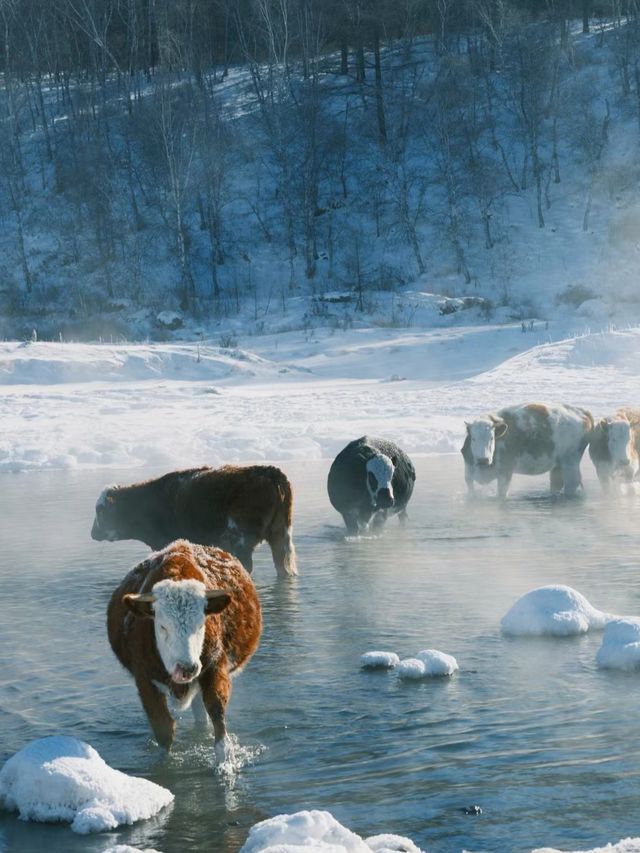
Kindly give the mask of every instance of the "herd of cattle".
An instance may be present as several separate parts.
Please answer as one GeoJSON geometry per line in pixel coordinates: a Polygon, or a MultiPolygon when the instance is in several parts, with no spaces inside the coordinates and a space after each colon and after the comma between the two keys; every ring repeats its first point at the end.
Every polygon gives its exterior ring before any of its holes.
{"type": "MultiPolygon", "coordinates": [[[[226,756],[225,711],[231,689],[230,677],[241,670],[258,646],[262,625],[259,599],[251,578],[253,549],[261,542],[268,541],[279,576],[297,575],[296,556],[292,538],[292,486],[284,473],[274,466],[197,467],[128,486],[108,486],[98,498],[92,536],[96,540],[138,539],[156,551],[127,574],[110,599],[107,622],[109,641],[120,662],[133,676],[157,743],[168,749],[174,738],[176,712],[191,707],[197,722],[213,721],[217,760],[226,756]]],[[[468,423],[462,451],[467,489],[496,480],[499,498],[506,498],[513,474],[550,474],[551,491],[573,496],[581,485],[580,462],[587,446],[604,490],[615,480],[629,482],[638,479],[640,467],[640,410],[624,408],[596,423],[588,410],[568,405],[527,404],[506,408],[468,423]]],[[[327,483],[330,502],[342,516],[349,534],[380,526],[394,513],[403,522],[415,482],[415,470],[408,456],[394,443],[365,436],[346,445],[331,465],[327,483]]]]}

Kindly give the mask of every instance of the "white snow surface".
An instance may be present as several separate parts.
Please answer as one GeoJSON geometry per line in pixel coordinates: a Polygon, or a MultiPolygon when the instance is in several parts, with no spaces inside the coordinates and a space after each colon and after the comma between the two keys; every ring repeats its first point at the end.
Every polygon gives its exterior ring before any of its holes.
{"type": "Polygon", "coordinates": [[[595,609],[582,594],[568,586],[560,585],[549,585],[532,590],[519,598],[501,620],[502,631],[506,634],[516,636],[572,636],[585,633],[591,629],[602,629],[608,621],[617,617],[595,609]]]}
{"type": "Polygon", "coordinates": [[[372,849],[378,853],[393,853],[393,851],[407,851],[407,853],[423,853],[408,839],[393,835],[374,836],[366,841],[342,825],[327,811],[312,810],[298,812],[288,815],[282,814],[261,822],[253,826],[245,843],[239,853],[371,853],[372,849]]]}
{"type": "MultiPolygon", "coordinates": [[[[594,848],[589,850],[575,851],[571,851],[571,853],[640,853],[640,837],[623,839],[616,843],[610,843],[602,847],[594,848]]],[[[536,848],[532,853],[568,853],[568,851],[561,851],[554,848],[545,848],[536,848]]]]}
{"type": "Polygon", "coordinates": [[[103,853],[161,853],[153,848],[137,848],[124,844],[120,844],[107,848],[103,853]]]}
{"type": "Polygon", "coordinates": [[[640,619],[630,618],[622,618],[609,621],[605,627],[602,643],[596,657],[596,662],[599,667],[624,670],[631,670],[640,669],[640,619]]]}
{"type": "Polygon", "coordinates": [[[640,360],[640,328],[570,337],[579,328],[538,323],[534,332],[523,334],[518,323],[422,329],[366,328],[342,331],[323,328],[242,339],[237,350],[202,344],[146,344],[0,343],[0,470],[154,466],[163,468],[242,461],[333,458],[347,441],[366,433],[392,438],[411,454],[459,451],[464,437],[464,420],[506,405],[534,400],[564,401],[588,406],[596,416],[608,414],[624,403],[637,404],[637,379],[633,368],[640,360]]]}
{"type": "Polygon", "coordinates": [[[459,669],[458,664],[455,657],[434,649],[427,649],[417,653],[416,657],[404,659],[397,665],[396,670],[401,678],[412,680],[417,680],[427,677],[449,676],[459,669]]]}
{"type": "Polygon", "coordinates": [[[150,818],[175,799],[170,791],[148,780],[130,776],[110,767],[90,745],[69,736],[51,736],[31,742],[8,760],[0,771],[0,802],[9,810],[18,810],[20,819],[44,822],[70,822],[72,831],[82,834],[114,829],[121,824],[131,824],[139,820],[150,818]]]}
{"type": "Polygon", "coordinates": [[[380,668],[389,669],[394,667],[400,662],[400,658],[396,653],[383,651],[370,651],[363,654],[360,659],[362,667],[371,669],[380,668]]]}

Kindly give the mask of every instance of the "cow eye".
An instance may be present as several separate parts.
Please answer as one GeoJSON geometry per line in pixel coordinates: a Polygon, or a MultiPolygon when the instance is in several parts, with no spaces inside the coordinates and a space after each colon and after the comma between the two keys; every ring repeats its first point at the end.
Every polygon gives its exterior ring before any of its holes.
{"type": "Polygon", "coordinates": [[[160,630],[164,638],[167,638],[169,635],[168,629],[164,625],[160,625],[160,630]]]}

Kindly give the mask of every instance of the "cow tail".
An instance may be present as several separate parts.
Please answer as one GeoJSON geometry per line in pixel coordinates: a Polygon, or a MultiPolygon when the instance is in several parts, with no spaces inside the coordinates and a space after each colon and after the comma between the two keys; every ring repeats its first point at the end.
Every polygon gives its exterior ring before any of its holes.
{"type": "Polygon", "coordinates": [[[297,576],[297,569],[296,554],[292,536],[293,496],[291,485],[288,479],[281,470],[273,468],[273,480],[277,495],[277,505],[271,523],[267,539],[272,551],[275,566],[279,575],[297,576]]]}

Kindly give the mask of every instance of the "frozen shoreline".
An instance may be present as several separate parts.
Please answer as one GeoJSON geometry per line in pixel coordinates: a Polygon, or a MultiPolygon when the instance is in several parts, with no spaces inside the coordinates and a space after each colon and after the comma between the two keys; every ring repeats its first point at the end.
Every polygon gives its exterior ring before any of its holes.
{"type": "Polygon", "coordinates": [[[332,458],[348,440],[365,433],[391,437],[413,455],[459,451],[466,417],[512,403],[530,400],[563,400],[587,406],[598,416],[636,401],[637,383],[633,368],[640,354],[640,328],[591,334],[541,344],[535,335],[521,333],[519,324],[424,330],[368,329],[334,333],[321,329],[309,338],[297,332],[250,339],[251,349],[229,350],[197,344],[96,345],[40,343],[0,343],[0,471],[113,467],[166,467],[268,460],[277,461],[332,458]]]}

